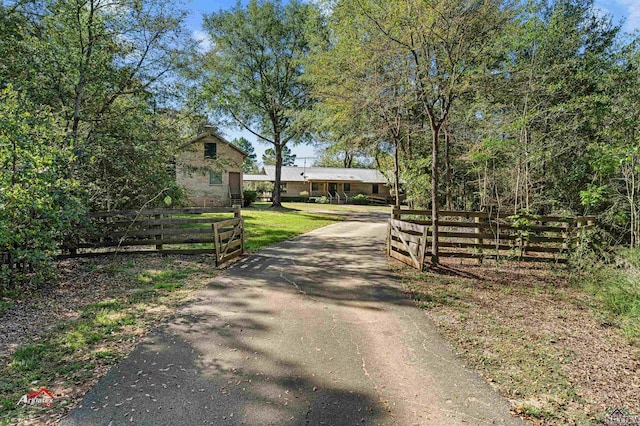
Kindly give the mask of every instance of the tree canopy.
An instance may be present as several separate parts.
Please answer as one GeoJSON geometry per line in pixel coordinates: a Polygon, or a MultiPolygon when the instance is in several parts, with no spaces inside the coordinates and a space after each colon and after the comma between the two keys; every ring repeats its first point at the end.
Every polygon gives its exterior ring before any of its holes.
{"type": "Polygon", "coordinates": [[[271,144],[275,154],[276,175],[273,193],[273,206],[280,206],[280,186],[283,149],[290,143],[305,142],[309,136],[309,124],[300,116],[313,105],[308,84],[301,77],[304,71],[303,62],[311,48],[316,35],[322,31],[322,17],[316,6],[294,0],[283,5],[278,1],[260,1],[252,0],[246,7],[239,4],[229,10],[211,14],[205,18],[204,27],[211,38],[214,47],[207,56],[205,68],[207,75],[203,94],[213,112],[221,119],[230,121],[252,133],[260,140],[271,144]]]}

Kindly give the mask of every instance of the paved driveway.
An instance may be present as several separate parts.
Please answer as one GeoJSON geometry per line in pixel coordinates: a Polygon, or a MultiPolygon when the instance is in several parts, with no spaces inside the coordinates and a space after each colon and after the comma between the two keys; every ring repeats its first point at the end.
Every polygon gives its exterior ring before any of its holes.
{"type": "Polygon", "coordinates": [[[507,402],[457,359],[422,312],[406,299],[388,268],[384,254],[385,222],[360,219],[327,226],[249,257],[219,275],[208,288],[200,292],[196,301],[183,309],[176,320],[150,334],[126,359],[112,369],[85,397],[82,404],[63,421],[63,425],[97,424],[176,425],[216,424],[337,425],[375,424],[396,425],[523,424],[519,419],[510,416],[507,402]]]}

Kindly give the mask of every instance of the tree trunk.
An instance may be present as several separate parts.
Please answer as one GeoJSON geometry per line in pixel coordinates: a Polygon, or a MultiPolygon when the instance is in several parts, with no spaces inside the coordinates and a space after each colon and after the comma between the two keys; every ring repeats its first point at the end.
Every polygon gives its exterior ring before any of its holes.
{"type": "Polygon", "coordinates": [[[438,195],[438,182],[439,180],[438,165],[439,133],[440,127],[433,122],[431,123],[432,135],[432,154],[431,187],[432,219],[432,238],[431,259],[433,264],[439,264],[439,255],[438,240],[439,236],[438,227],[439,214],[438,195]]]}
{"type": "Polygon", "coordinates": [[[445,184],[446,204],[448,210],[452,210],[451,187],[451,176],[450,157],[449,152],[451,135],[447,122],[444,127],[445,141],[445,184]]]}
{"type": "Polygon", "coordinates": [[[395,206],[400,209],[399,179],[399,161],[398,156],[399,142],[396,140],[394,144],[394,180],[395,202],[395,206]]]}
{"type": "Polygon", "coordinates": [[[281,207],[281,196],[280,192],[282,165],[282,150],[283,146],[281,145],[280,138],[280,134],[274,134],[274,146],[276,158],[275,171],[275,179],[273,191],[272,196],[272,203],[271,207],[281,207]]]}

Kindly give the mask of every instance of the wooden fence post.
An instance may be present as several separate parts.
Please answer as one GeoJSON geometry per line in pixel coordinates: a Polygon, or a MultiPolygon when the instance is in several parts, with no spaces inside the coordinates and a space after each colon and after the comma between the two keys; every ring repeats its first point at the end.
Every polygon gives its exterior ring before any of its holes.
{"type": "MultiPolygon", "coordinates": [[[[155,217],[153,218],[157,220],[162,219],[163,215],[161,214],[157,214],[153,216],[155,217]]],[[[156,250],[160,250],[159,251],[163,250],[163,245],[161,244],[156,244],[156,250]]],[[[155,238],[156,240],[160,240],[160,242],[163,238],[163,236],[161,232],[160,235],[156,235],[155,238]]],[[[158,229],[162,230],[164,225],[160,224],[153,227],[152,228],[158,229]]]]}
{"type": "Polygon", "coordinates": [[[424,266],[426,254],[427,254],[428,238],[428,226],[424,226],[424,227],[421,240],[421,244],[419,248],[419,266],[421,273],[424,269],[424,266]]]}
{"type": "Polygon", "coordinates": [[[241,242],[241,254],[244,254],[244,245],[245,241],[244,236],[244,220],[241,215],[241,205],[235,204],[237,205],[233,205],[234,213],[234,218],[240,218],[240,222],[239,226],[241,227],[241,236],[240,234],[241,242]]]}
{"type": "Polygon", "coordinates": [[[575,233],[576,241],[575,248],[579,248],[580,245],[581,235],[582,222],[581,218],[576,218],[576,226],[575,233]]]}
{"type": "MultiPolygon", "coordinates": [[[[482,264],[482,249],[483,248],[479,247],[479,251],[480,255],[477,260],[477,264],[480,265],[482,264]]],[[[474,219],[474,223],[478,224],[481,223],[481,219],[479,216],[475,216],[474,219]]],[[[475,240],[475,244],[479,244],[477,245],[483,244],[483,239],[477,238],[475,240]]],[[[481,234],[481,228],[477,227],[473,229],[476,234],[481,234]]]]}
{"type": "Polygon", "coordinates": [[[212,228],[214,236],[214,245],[216,257],[216,266],[218,266],[220,261],[220,246],[221,242],[220,241],[218,228],[217,223],[212,223],[212,228]]]}
{"type": "Polygon", "coordinates": [[[400,208],[394,206],[392,209],[391,215],[391,219],[400,220],[401,220],[400,208]]]}
{"type": "Polygon", "coordinates": [[[562,244],[562,250],[564,250],[568,251],[570,247],[571,237],[573,233],[572,226],[573,223],[569,222],[567,222],[565,226],[566,230],[562,232],[562,237],[564,238],[564,242],[562,244]]]}

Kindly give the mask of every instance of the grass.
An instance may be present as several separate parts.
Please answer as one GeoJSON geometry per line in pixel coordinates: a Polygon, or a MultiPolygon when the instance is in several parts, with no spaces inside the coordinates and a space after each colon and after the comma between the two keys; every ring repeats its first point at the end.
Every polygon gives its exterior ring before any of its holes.
{"type": "MultiPolygon", "coordinates": [[[[331,205],[321,205],[302,203],[285,203],[282,208],[271,208],[269,203],[254,203],[251,207],[242,209],[242,214],[245,224],[245,252],[255,252],[271,245],[324,226],[343,220],[346,212],[352,211],[357,206],[331,205]],[[316,205],[316,209],[309,207],[316,205]],[[315,211],[320,207],[322,211],[315,211]]],[[[212,244],[186,244],[173,246],[173,248],[213,248],[212,244]]],[[[203,217],[215,217],[228,218],[229,214],[204,214],[203,217]]],[[[209,224],[196,224],[192,225],[186,225],[183,227],[190,227],[209,228],[209,224]]],[[[376,207],[370,207],[372,211],[376,207]]]]}
{"type": "MultiPolygon", "coordinates": [[[[64,407],[83,395],[92,383],[131,349],[137,340],[162,319],[171,315],[175,307],[187,300],[194,291],[206,284],[215,273],[211,259],[181,261],[176,257],[132,257],[122,254],[117,259],[118,263],[107,263],[112,257],[75,263],[73,268],[83,286],[98,285],[100,294],[86,294],[92,302],[79,305],[72,319],[58,319],[50,328],[15,350],[0,371],[0,425],[13,420],[34,416],[43,422],[42,416],[52,416],[49,421],[64,411],[64,407]],[[22,394],[43,386],[56,393],[56,399],[52,408],[15,406],[22,394]]],[[[244,210],[246,251],[253,252],[317,228],[343,220],[347,211],[381,211],[388,212],[388,208],[287,203],[283,208],[271,209],[268,204],[259,203],[244,210]]],[[[11,309],[19,300],[19,293],[14,298],[0,299],[0,312],[11,309]]],[[[34,304],[33,316],[46,315],[46,307],[34,304]]],[[[92,291],[79,287],[76,292],[92,291]]]]}
{"type": "Polygon", "coordinates": [[[171,257],[160,261],[156,260],[152,268],[145,268],[145,261],[123,266],[92,264],[89,269],[94,279],[99,280],[108,279],[108,290],[104,299],[85,305],[78,309],[77,318],[55,323],[50,331],[39,336],[32,342],[19,347],[0,371],[0,424],[31,416],[39,416],[58,413],[76,397],[80,396],[88,383],[95,379],[97,370],[104,371],[128,352],[137,339],[161,320],[171,314],[174,308],[188,299],[192,292],[206,283],[215,272],[213,268],[207,269],[204,264],[186,265],[176,263],[171,257]],[[53,408],[15,406],[21,395],[44,385],[51,391],[63,389],[75,389],[75,394],[62,393],[57,395],[53,408]]]}
{"type": "Polygon", "coordinates": [[[512,402],[514,411],[537,424],[590,424],[608,406],[624,407],[633,412],[640,412],[640,404],[633,390],[638,376],[630,373],[640,358],[636,345],[638,332],[638,274],[629,270],[603,270],[577,282],[572,281],[568,271],[537,267],[501,265],[486,266],[456,265],[452,263],[449,275],[429,271],[422,273],[403,266],[397,268],[407,294],[423,309],[466,361],[512,402]]]}
{"type": "Polygon", "coordinates": [[[596,301],[599,313],[609,322],[619,327],[623,332],[625,336],[640,347],[640,250],[622,250],[619,254],[619,259],[623,267],[617,268],[606,266],[595,269],[584,274],[578,274],[576,284],[585,289],[596,301]]]}
{"type": "MultiPolygon", "coordinates": [[[[305,203],[287,203],[283,209],[271,209],[267,203],[256,203],[255,205],[242,211],[245,224],[245,238],[246,244],[245,249],[250,252],[254,252],[271,245],[344,219],[343,215],[320,213],[314,213],[309,210],[301,210],[300,207],[306,207],[305,203]]],[[[346,210],[333,210],[343,212],[346,210]]]]}

